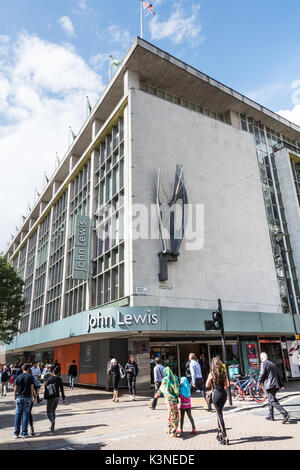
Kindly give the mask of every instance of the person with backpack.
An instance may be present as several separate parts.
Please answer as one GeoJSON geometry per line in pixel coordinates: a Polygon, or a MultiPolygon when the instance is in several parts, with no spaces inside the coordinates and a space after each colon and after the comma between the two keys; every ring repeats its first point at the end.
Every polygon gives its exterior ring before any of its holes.
{"type": "Polygon", "coordinates": [[[136,398],[136,379],[138,375],[138,366],[133,355],[130,355],[129,359],[125,367],[125,372],[127,379],[130,397],[133,402],[136,398]]]}
{"type": "Polygon", "coordinates": [[[56,366],[53,371],[53,374],[47,380],[45,384],[45,390],[44,397],[47,402],[47,415],[51,424],[49,429],[53,432],[55,428],[55,421],[56,417],[55,412],[57,407],[59,403],[60,393],[64,404],[65,404],[65,397],[63,383],[59,375],[60,373],[60,368],[56,366]]]}
{"type": "Polygon", "coordinates": [[[77,376],[77,367],[76,362],[77,361],[73,360],[71,365],[69,367],[68,373],[70,388],[70,390],[73,390],[74,388],[75,380],[77,376]]]}
{"type": "Polygon", "coordinates": [[[112,401],[116,403],[120,402],[119,401],[118,392],[118,387],[120,379],[125,377],[125,374],[121,366],[117,360],[118,359],[112,358],[109,373],[110,373],[112,377],[113,391],[113,397],[112,401]]]}
{"type": "Polygon", "coordinates": [[[161,359],[158,357],[154,358],[155,366],[153,370],[154,376],[154,382],[155,390],[154,397],[150,406],[151,409],[155,410],[157,403],[157,398],[155,398],[155,396],[160,387],[164,377],[164,367],[162,363],[161,365],[161,359]]]}

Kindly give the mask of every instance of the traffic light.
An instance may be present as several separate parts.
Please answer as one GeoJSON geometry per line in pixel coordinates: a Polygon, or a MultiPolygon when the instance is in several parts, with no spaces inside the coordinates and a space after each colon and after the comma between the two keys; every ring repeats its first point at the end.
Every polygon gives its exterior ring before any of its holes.
{"type": "Polygon", "coordinates": [[[218,307],[216,311],[212,312],[212,320],[206,320],[204,323],[206,332],[208,330],[221,330],[222,334],[224,329],[223,326],[223,318],[221,301],[222,300],[218,299],[218,307]]]}
{"type": "Polygon", "coordinates": [[[212,311],[212,316],[214,327],[214,329],[219,330],[221,330],[223,325],[221,324],[223,323],[222,314],[220,310],[218,309],[217,311],[213,312],[212,311]]]}

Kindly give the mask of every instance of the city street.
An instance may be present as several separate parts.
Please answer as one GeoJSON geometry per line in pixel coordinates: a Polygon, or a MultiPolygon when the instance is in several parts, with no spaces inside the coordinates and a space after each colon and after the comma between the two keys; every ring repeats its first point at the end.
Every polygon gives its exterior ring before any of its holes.
{"type": "Polygon", "coordinates": [[[70,450],[193,450],[291,450],[300,449],[300,426],[296,424],[300,419],[300,382],[290,383],[285,391],[279,393],[280,401],[291,415],[291,421],[283,426],[280,416],[275,413],[275,422],[265,421],[267,413],[266,402],[262,405],[252,402],[249,398],[243,402],[234,402],[232,408],[227,404],[225,408],[225,423],[227,427],[230,443],[229,447],[221,446],[216,439],[217,428],[215,412],[210,413],[206,411],[204,400],[195,394],[192,399],[193,413],[198,433],[193,436],[189,434],[190,424],[186,417],[183,436],[174,440],[166,432],[167,415],[163,399],[160,399],[156,411],[149,409],[150,392],[140,393],[136,402],[132,402],[125,391],[121,394],[119,405],[111,402],[111,393],[100,390],[81,388],[70,391],[66,388],[66,404],[58,407],[55,433],[50,432],[44,399],[39,405],[35,404],[33,410],[34,425],[36,436],[26,440],[13,440],[14,411],[12,390],[7,397],[0,397],[0,450],[45,450],[49,449],[70,450]]]}

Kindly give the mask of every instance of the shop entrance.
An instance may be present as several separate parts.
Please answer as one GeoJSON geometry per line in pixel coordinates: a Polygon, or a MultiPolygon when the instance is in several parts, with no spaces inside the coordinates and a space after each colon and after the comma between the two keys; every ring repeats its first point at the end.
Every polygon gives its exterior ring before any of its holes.
{"type": "Polygon", "coordinates": [[[286,381],[285,373],[284,364],[281,346],[281,342],[280,340],[276,341],[266,340],[260,340],[260,346],[261,352],[265,352],[268,356],[268,359],[272,362],[277,366],[280,377],[282,381],[286,381]]]}
{"type": "Polygon", "coordinates": [[[186,363],[188,362],[190,353],[194,353],[195,354],[197,359],[199,360],[201,354],[204,354],[206,360],[207,366],[207,368],[209,363],[208,350],[208,344],[202,343],[190,343],[186,344],[180,344],[179,349],[180,347],[180,366],[181,376],[185,376],[186,374],[186,363]]]}
{"type": "Polygon", "coordinates": [[[154,382],[154,377],[153,370],[155,365],[154,361],[156,357],[160,358],[162,364],[166,367],[170,367],[177,377],[179,375],[178,364],[178,351],[177,344],[163,345],[157,344],[159,345],[152,345],[150,350],[150,354],[151,384],[155,383],[154,382]]]}

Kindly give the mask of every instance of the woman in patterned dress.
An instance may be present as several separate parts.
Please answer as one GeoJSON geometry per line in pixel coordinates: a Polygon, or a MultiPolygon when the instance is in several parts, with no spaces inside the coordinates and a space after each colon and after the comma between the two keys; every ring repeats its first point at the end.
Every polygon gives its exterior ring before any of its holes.
{"type": "Polygon", "coordinates": [[[160,394],[164,396],[167,407],[168,413],[169,432],[172,437],[177,437],[177,431],[179,420],[178,400],[180,387],[178,378],[173,373],[169,367],[164,368],[164,377],[161,385],[158,391],[155,396],[155,398],[159,398],[160,394]]]}

